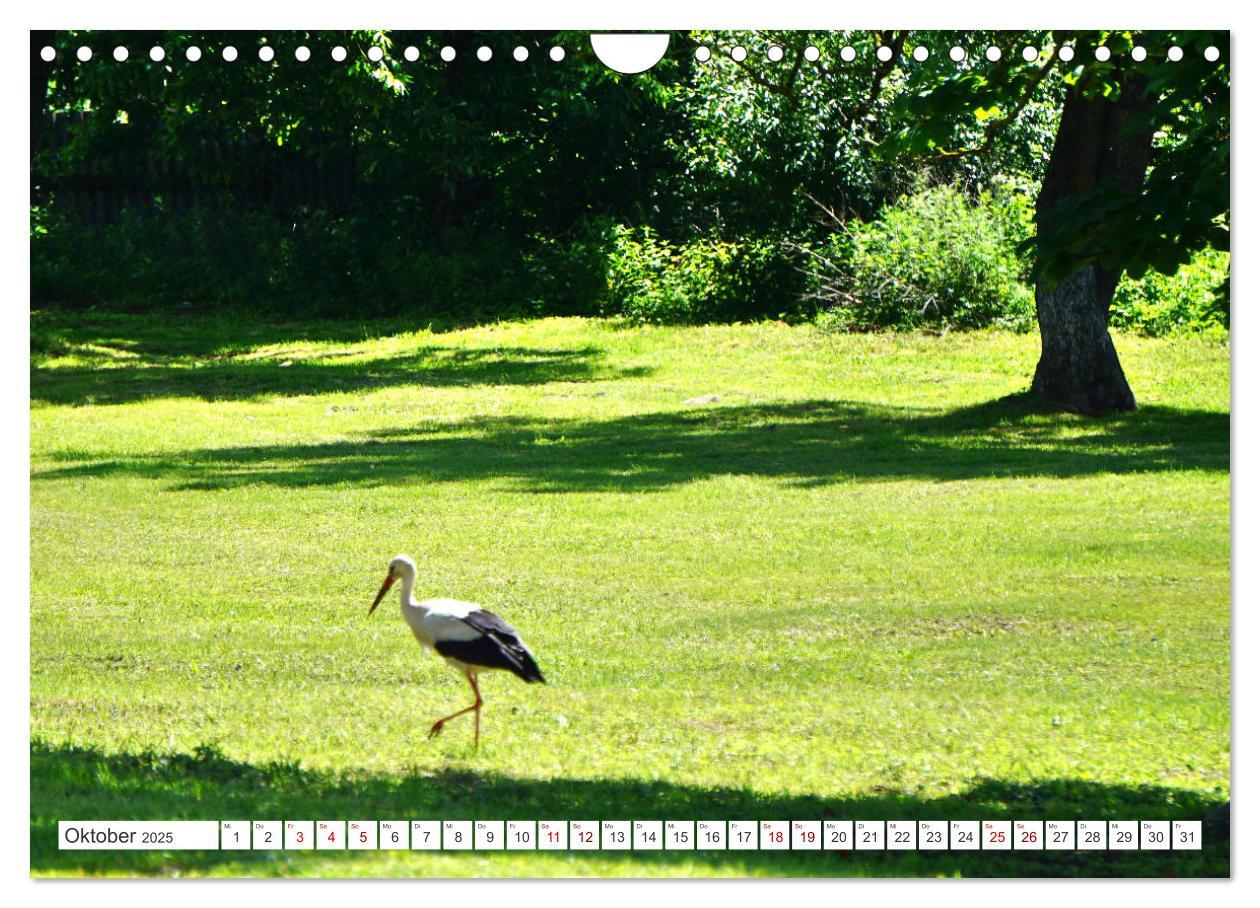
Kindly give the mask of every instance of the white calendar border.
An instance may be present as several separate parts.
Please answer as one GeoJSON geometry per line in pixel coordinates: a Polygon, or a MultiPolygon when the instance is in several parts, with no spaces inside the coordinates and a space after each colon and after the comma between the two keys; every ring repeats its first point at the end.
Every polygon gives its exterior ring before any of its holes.
{"type": "MultiPolygon", "coordinates": [[[[492,2],[423,6],[391,0],[365,8],[322,0],[284,0],[267,5],[230,0],[179,9],[150,0],[107,6],[81,0],[62,0],[54,9],[25,6],[13,10],[23,27],[170,28],[363,27],[365,17],[392,25],[434,28],[544,28],[651,29],[671,26],[848,28],[906,26],[949,28],[1113,25],[1122,22],[1144,27],[1233,27],[1234,141],[1252,157],[1259,144],[1255,126],[1242,115],[1246,96],[1255,100],[1256,15],[1206,3],[1064,0],[1051,6],[976,0],[964,5],[918,0],[838,7],[832,2],[784,2],[641,0],[621,6],[539,0],[527,5],[492,2]]],[[[26,336],[30,254],[25,241],[5,247],[5,273],[20,276],[3,318],[4,421],[18,437],[0,450],[7,514],[0,551],[14,607],[3,610],[10,696],[3,698],[1,759],[8,779],[19,779],[8,822],[0,824],[0,852],[13,862],[10,879],[24,877],[29,896],[50,908],[81,906],[89,897],[94,908],[170,903],[172,886],[125,880],[81,880],[70,886],[37,883],[29,878],[29,695],[29,634],[29,488],[29,353],[26,336]]],[[[1260,399],[1260,357],[1248,355],[1260,342],[1251,261],[1260,261],[1254,230],[1245,229],[1236,241],[1244,266],[1231,275],[1237,305],[1232,318],[1233,365],[1231,421],[1237,453],[1260,450],[1256,408],[1260,399]]],[[[931,888],[933,908],[975,908],[980,904],[1060,907],[1064,898],[1114,900],[1120,894],[1113,881],[1080,881],[1069,889],[1004,880],[969,886],[966,880],[931,888]]],[[[1126,893],[1140,889],[1144,908],[1182,908],[1202,892],[1217,906],[1255,900],[1258,871],[1254,861],[1236,861],[1234,886],[1189,881],[1125,881],[1126,893]]],[[[28,142],[13,141],[5,149],[7,237],[25,236],[29,228],[28,142]]],[[[301,888],[304,907],[343,906],[350,885],[381,903],[415,904],[416,893],[409,880],[301,888]]],[[[1260,483],[1250,471],[1232,470],[1234,551],[1256,550],[1260,483]]],[[[597,884],[539,881],[524,885],[507,883],[522,907],[567,905],[590,899],[597,884]]],[[[10,40],[0,84],[13,111],[25,105],[27,61],[10,40]]],[[[1254,776],[1258,737],[1254,721],[1244,725],[1233,709],[1234,775],[1254,776]]],[[[756,889],[758,899],[778,890],[793,898],[834,904],[835,890],[818,881],[767,881],[756,889]]],[[[1260,567],[1242,557],[1231,566],[1235,602],[1254,602],[1260,593],[1260,567]]],[[[1231,695],[1252,703],[1260,692],[1258,659],[1242,659],[1233,665],[1231,695]]],[[[178,883],[179,908],[222,908],[224,887],[178,883]]],[[[605,883],[598,894],[601,908],[642,908],[645,889],[605,883]]],[[[1255,648],[1258,617],[1248,609],[1233,610],[1233,653],[1255,648]]],[[[1235,193],[1250,212],[1258,210],[1260,175],[1240,166],[1233,171],[1235,193]]],[[[425,881],[424,898],[454,902],[467,896],[468,882],[425,881]]],[[[652,883],[651,899],[694,903],[694,883],[652,883]]],[[[269,880],[232,883],[226,897],[236,899],[248,893],[270,901],[278,892],[269,880]]],[[[924,893],[920,881],[850,882],[882,893],[924,893]]],[[[1253,854],[1251,823],[1234,821],[1231,854],[1253,854]]]]}

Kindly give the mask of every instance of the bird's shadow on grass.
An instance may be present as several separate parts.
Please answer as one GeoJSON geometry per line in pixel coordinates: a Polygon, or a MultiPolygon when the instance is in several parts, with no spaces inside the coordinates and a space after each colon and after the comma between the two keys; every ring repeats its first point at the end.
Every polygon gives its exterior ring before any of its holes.
{"type": "MultiPolygon", "coordinates": [[[[1228,814],[1221,801],[1193,791],[1157,786],[1109,784],[1067,779],[1045,779],[1030,783],[981,778],[959,795],[931,798],[888,791],[841,799],[629,779],[530,779],[474,768],[395,776],[359,771],[333,773],[282,763],[255,764],[234,760],[207,746],[188,753],[114,753],[37,741],[31,747],[31,871],[35,874],[113,874],[158,875],[211,871],[223,864],[236,876],[300,874],[311,853],[288,851],[127,852],[58,850],[57,820],[292,819],[580,819],[783,820],[806,819],[1056,819],[1206,819],[1203,851],[1011,852],[766,852],[720,851],[600,852],[602,859],[629,863],[627,874],[655,875],[678,863],[740,874],[790,876],[1227,876],[1229,872],[1228,814]]],[[[358,853],[319,852],[319,858],[339,861],[329,875],[353,875],[358,853]]],[[[574,851],[572,875],[583,875],[583,853],[574,851]]],[[[494,862],[496,854],[484,851],[478,857],[494,862]]]]}
{"type": "Polygon", "coordinates": [[[1224,472],[1229,470],[1229,413],[1150,406],[1133,413],[1096,419],[1042,412],[1031,397],[1018,395],[958,409],[930,410],[826,400],[669,410],[603,420],[557,419],[517,416],[481,417],[372,431],[352,440],[197,449],[121,458],[96,456],[90,451],[62,451],[53,456],[63,464],[34,471],[35,480],[123,475],[163,480],[173,489],[218,490],[253,484],[299,487],[342,485],[377,486],[488,480],[529,492],[651,491],[716,475],[772,476],[802,486],[850,481],[953,480],[994,477],[1071,476],[1196,470],[1224,472]]]}

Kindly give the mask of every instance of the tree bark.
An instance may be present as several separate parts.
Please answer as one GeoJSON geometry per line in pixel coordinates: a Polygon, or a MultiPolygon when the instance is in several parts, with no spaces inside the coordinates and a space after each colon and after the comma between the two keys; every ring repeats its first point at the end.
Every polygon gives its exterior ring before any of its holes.
{"type": "MultiPolygon", "coordinates": [[[[1134,409],[1136,405],[1107,327],[1111,303],[1120,274],[1091,263],[1056,283],[1038,278],[1035,294],[1042,349],[1031,390],[1054,405],[1079,413],[1096,414],[1134,409]]],[[[1039,238],[1055,229],[1053,211],[1060,201],[1112,185],[1131,190],[1141,188],[1150,154],[1153,129],[1143,117],[1148,104],[1145,78],[1132,76],[1123,83],[1118,99],[1086,98],[1075,88],[1068,93],[1037,205],[1039,238]]]]}

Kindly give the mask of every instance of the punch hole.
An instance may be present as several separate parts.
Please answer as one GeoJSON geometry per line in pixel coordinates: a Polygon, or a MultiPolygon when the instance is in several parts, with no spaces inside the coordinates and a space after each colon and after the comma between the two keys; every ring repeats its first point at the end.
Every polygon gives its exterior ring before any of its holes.
{"type": "Polygon", "coordinates": [[[50,46],[44,46],[40,51],[40,56],[43,61],[49,63],[54,61],[56,57],[56,50],[50,46]]]}
{"type": "Polygon", "coordinates": [[[1141,46],[1134,46],[1131,52],[1131,58],[1137,62],[1142,62],[1147,58],[1148,53],[1145,47],[1141,46]]]}
{"type": "Polygon", "coordinates": [[[877,59],[883,62],[887,62],[892,59],[893,53],[891,47],[886,46],[882,46],[877,49],[876,53],[877,59]]]}
{"type": "Polygon", "coordinates": [[[696,60],[701,63],[708,62],[711,58],[711,50],[706,46],[701,46],[696,48],[694,55],[696,60]]]}
{"type": "Polygon", "coordinates": [[[1207,47],[1204,51],[1204,58],[1209,62],[1216,62],[1220,57],[1220,50],[1215,46],[1214,45],[1207,47]]]}
{"type": "Polygon", "coordinates": [[[311,56],[311,52],[309,48],[303,45],[296,48],[294,54],[295,59],[300,62],[307,62],[311,56]]]}
{"type": "Polygon", "coordinates": [[[259,48],[258,55],[259,59],[264,62],[271,62],[275,56],[275,49],[268,45],[264,45],[259,48]]]}
{"type": "Polygon", "coordinates": [[[186,59],[191,62],[198,62],[202,56],[202,52],[198,46],[191,46],[185,50],[185,55],[186,59]]]}
{"type": "Polygon", "coordinates": [[[820,57],[820,51],[815,45],[808,45],[804,51],[804,58],[809,62],[816,62],[820,57]]]}
{"type": "Polygon", "coordinates": [[[743,46],[737,45],[730,50],[730,55],[733,60],[737,62],[741,62],[745,60],[747,56],[747,51],[743,46]]]}
{"type": "Polygon", "coordinates": [[[1178,62],[1183,58],[1184,53],[1181,47],[1174,45],[1168,49],[1167,58],[1170,62],[1178,62]]]}
{"type": "Polygon", "coordinates": [[[964,61],[966,57],[966,51],[960,46],[956,45],[950,49],[949,54],[951,60],[957,63],[960,63],[964,61]]]}
{"type": "Polygon", "coordinates": [[[771,45],[767,51],[767,59],[771,62],[780,62],[784,56],[783,48],[777,45],[771,45]]]}
{"type": "Polygon", "coordinates": [[[446,62],[450,62],[454,60],[456,56],[456,52],[454,48],[450,46],[444,46],[440,52],[441,59],[446,62]]]}
{"type": "Polygon", "coordinates": [[[655,66],[664,56],[669,47],[670,37],[669,33],[592,33],[589,38],[591,48],[600,62],[613,71],[629,75],[645,72],[655,66]]]}
{"type": "Polygon", "coordinates": [[[160,46],[155,46],[150,49],[149,54],[151,60],[155,62],[160,62],[164,59],[166,54],[164,49],[160,46]]]}
{"type": "Polygon", "coordinates": [[[840,55],[841,60],[845,62],[853,62],[856,58],[856,50],[852,47],[847,45],[841,48],[840,55]]]}
{"type": "Polygon", "coordinates": [[[221,53],[224,61],[229,62],[234,62],[238,57],[238,51],[233,45],[228,45],[223,48],[221,53]]]}
{"type": "Polygon", "coordinates": [[[404,58],[409,62],[414,62],[418,60],[420,55],[419,49],[416,46],[412,45],[405,48],[404,53],[404,58]]]}
{"type": "Polygon", "coordinates": [[[367,55],[370,61],[375,62],[380,62],[384,56],[384,51],[381,47],[374,45],[368,48],[367,55]]]}
{"type": "Polygon", "coordinates": [[[517,46],[513,51],[513,58],[518,62],[524,62],[529,58],[529,50],[523,46],[517,46]]]}
{"type": "Polygon", "coordinates": [[[1073,61],[1075,54],[1074,48],[1069,45],[1065,45],[1059,49],[1058,53],[1059,59],[1065,62],[1073,61]]]}
{"type": "Polygon", "coordinates": [[[129,52],[127,48],[123,46],[118,46],[114,48],[113,57],[117,62],[125,62],[129,56],[129,52]]]}
{"type": "Polygon", "coordinates": [[[90,61],[92,54],[90,47],[85,46],[81,46],[77,49],[76,56],[80,62],[86,62],[90,61]]]}
{"type": "Polygon", "coordinates": [[[487,62],[491,60],[493,55],[493,52],[491,48],[483,45],[484,46],[479,47],[476,53],[477,58],[482,62],[487,62]]]}
{"type": "Polygon", "coordinates": [[[912,53],[913,59],[919,62],[923,62],[927,60],[929,56],[928,48],[922,45],[920,45],[915,47],[912,53]]]}
{"type": "Polygon", "coordinates": [[[347,49],[343,46],[338,45],[333,47],[331,51],[331,58],[336,62],[341,62],[345,61],[348,55],[347,49]]]}
{"type": "Polygon", "coordinates": [[[554,46],[550,49],[549,56],[553,62],[560,62],[565,59],[566,53],[563,47],[559,46],[554,46]]]}
{"type": "Polygon", "coordinates": [[[1040,54],[1039,50],[1030,45],[1025,47],[1022,52],[1022,56],[1025,61],[1030,63],[1034,62],[1039,58],[1040,54]]]}
{"type": "Polygon", "coordinates": [[[1100,62],[1105,62],[1110,59],[1111,53],[1107,47],[1103,46],[1100,46],[1095,49],[1095,58],[1100,62]]]}
{"type": "Polygon", "coordinates": [[[1000,60],[1002,56],[1002,52],[999,47],[990,45],[986,50],[985,55],[987,60],[991,62],[996,62],[1000,60]]]}

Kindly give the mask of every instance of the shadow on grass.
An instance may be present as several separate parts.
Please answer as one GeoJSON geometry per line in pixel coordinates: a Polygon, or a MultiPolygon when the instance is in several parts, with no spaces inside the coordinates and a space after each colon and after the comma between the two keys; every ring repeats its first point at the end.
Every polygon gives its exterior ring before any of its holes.
{"type": "Polygon", "coordinates": [[[268,324],[252,319],[164,316],[148,318],[90,313],[77,321],[61,311],[32,313],[31,342],[31,401],[65,405],[111,405],[156,398],[183,397],[212,401],[359,391],[402,385],[438,387],[535,384],[626,378],[646,374],[644,369],[615,369],[602,362],[605,352],[594,346],[563,348],[504,346],[468,348],[418,342],[411,351],[365,359],[355,344],[433,326],[395,321],[380,325],[344,323],[268,324]],[[296,352],[280,344],[341,342],[346,348],[296,352]],[[78,362],[48,366],[49,359],[73,355],[78,362]]]}
{"type": "MultiPolygon", "coordinates": [[[[31,872],[165,874],[208,871],[227,863],[240,875],[280,875],[300,872],[307,852],[98,852],[57,850],[57,821],[101,819],[716,819],[1025,819],[1206,819],[1203,851],[1153,852],[787,852],[601,852],[602,859],[629,862],[631,874],[678,863],[781,876],[937,875],[992,876],[1224,876],[1229,874],[1228,825],[1214,819],[1223,804],[1197,792],[1163,787],[1049,779],[1030,784],[983,779],[958,796],[925,799],[892,792],[849,798],[765,794],[745,789],[699,787],[628,779],[528,779],[471,769],[394,777],[363,772],[340,774],[308,770],[292,764],[251,764],[230,759],[207,746],[190,754],[114,754],[35,741],[31,748],[31,872]]],[[[343,862],[348,875],[361,854],[321,852],[343,862]]]]}
{"type": "Polygon", "coordinates": [[[219,357],[245,353],[264,347],[290,343],[363,342],[419,330],[436,333],[470,327],[479,323],[472,320],[441,319],[375,318],[357,322],[346,319],[337,320],[265,321],[256,311],[228,312],[168,309],[147,314],[51,308],[32,310],[30,320],[30,348],[34,358],[67,355],[87,345],[126,352],[139,357],[219,357]]]}
{"type": "Polygon", "coordinates": [[[1229,414],[1151,406],[1130,414],[1094,419],[1040,412],[1027,396],[1015,396],[952,411],[926,411],[833,401],[718,407],[651,413],[600,421],[499,417],[373,432],[360,439],[304,444],[196,449],[160,455],[100,459],[85,451],[63,451],[56,456],[67,464],[34,472],[33,479],[121,475],[166,480],[178,489],[218,490],[253,484],[301,487],[346,484],[372,486],[495,479],[531,492],[649,491],[712,476],[733,475],[775,477],[800,485],[899,479],[958,480],[986,477],[1067,477],[1096,474],[1229,469],[1229,414]]]}
{"type": "Polygon", "coordinates": [[[396,386],[447,387],[486,385],[523,385],[627,378],[645,374],[643,369],[614,369],[599,362],[602,352],[592,347],[565,349],[503,347],[472,349],[425,345],[414,353],[365,360],[348,352],[321,354],[304,358],[282,354],[254,358],[146,360],[136,366],[123,362],[106,366],[61,366],[50,369],[32,367],[31,400],[51,404],[92,405],[119,404],[148,399],[180,397],[214,401],[361,391],[396,386]]]}

